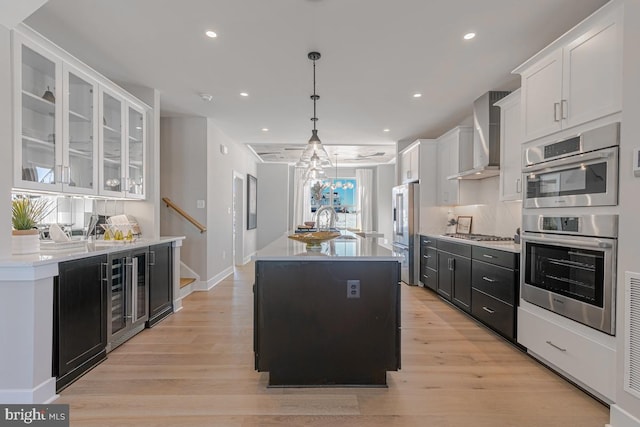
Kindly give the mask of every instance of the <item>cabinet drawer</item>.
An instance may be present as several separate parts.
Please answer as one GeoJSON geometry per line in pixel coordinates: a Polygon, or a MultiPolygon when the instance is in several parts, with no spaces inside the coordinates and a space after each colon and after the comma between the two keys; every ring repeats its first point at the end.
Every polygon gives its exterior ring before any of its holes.
{"type": "Polygon", "coordinates": [[[463,256],[469,258],[471,257],[471,245],[441,240],[437,240],[437,249],[448,252],[454,254],[463,256]]]}
{"type": "Polygon", "coordinates": [[[474,259],[472,262],[472,287],[507,303],[513,305],[516,293],[515,289],[518,284],[518,280],[513,270],[482,262],[474,259]]]}
{"type": "Polygon", "coordinates": [[[421,246],[424,246],[431,247],[435,248],[436,246],[437,239],[434,238],[429,236],[421,236],[420,238],[420,242],[421,246]]]}
{"type": "Polygon", "coordinates": [[[432,247],[423,247],[423,249],[421,252],[422,260],[421,258],[421,263],[423,263],[430,268],[437,271],[437,250],[432,247]]]}
{"type": "Polygon", "coordinates": [[[532,353],[556,369],[569,376],[613,402],[616,388],[615,380],[616,376],[615,363],[616,356],[615,347],[615,337],[603,337],[603,342],[596,341],[592,338],[562,326],[551,320],[542,317],[520,306],[518,310],[518,342],[525,346],[532,353]],[[605,345],[604,340],[612,341],[611,346],[605,345]]]}
{"type": "Polygon", "coordinates": [[[472,258],[480,260],[507,268],[515,269],[519,268],[518,266],[519,254],[511,252],[477,246],[473,246],[472,251],[472,258]]]}
{"type": "Polygon", "coordinates": [[[438,275],[437,271],[430,268],[425,268],[421,276],[421,280],[426,287],[433,290],[433,291],[437,291],[438,275]]]}
{"type": "Polygon", "coordinates": [[[486,324],[498,332],[511,340],[515,339],[514,332],[515,314],[514,307],[490,296],[476,289],[472,289],[472,315],[486,324]]]}

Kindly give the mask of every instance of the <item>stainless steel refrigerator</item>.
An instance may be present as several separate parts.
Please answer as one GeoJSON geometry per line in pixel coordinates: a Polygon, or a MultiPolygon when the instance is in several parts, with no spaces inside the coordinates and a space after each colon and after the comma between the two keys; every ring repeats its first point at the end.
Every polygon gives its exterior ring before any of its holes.
{"type": "Polygon", "coordinates": [[[393,238],[392,245],[394,254],[402,256],[401,269],[401,280],[407,284],[412,285],[419,285],[419,238],[418,234],[419,224],[419,183],[409,183],[393,187],[392,192],[392,200],[393,238]]]}

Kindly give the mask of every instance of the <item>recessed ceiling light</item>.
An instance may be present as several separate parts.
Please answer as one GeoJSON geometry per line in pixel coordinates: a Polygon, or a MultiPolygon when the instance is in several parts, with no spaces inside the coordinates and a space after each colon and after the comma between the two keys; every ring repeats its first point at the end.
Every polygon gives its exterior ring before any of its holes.
{"type": "Polygon", "coordinates": [[[466,40],[470,40],[473,39],[476,35],[476,33],[472,32],[466,34],[462,37],[466,40]]]}
{"type": "Polygon", "coordinates": [[[387,128],[386,128],[382,130],[384,131],[382,132],[388,132],[391,130],[387,128]]]}
{"type": "Polygon", "coordinates": [[[241,92],[240,95],[240,96],[244,97],[248,97],[249,95],[249,94],[245,92],[241,92]]]}
{"type": "Polygon", "coordinates": [[[212,101],[213,97],[211,94],[201,93],[200,96],[202,100],[207,101],[212,101]]]}
{"type": "Polygon", "coordinates": [[[261,130],[264,132],[268,132],[270,130],[267,128],[262,128],[261,130]]]}
{"type": "Polygon", "coordinates": [[[216,38],[217,36],[218,35],[214,32],[215,31],[209,30],[205,33],[208,37],[212,38],[216,38]]]}
{"type": "Polygon", "coordinates": [[[417,98],[419,98],[423,95],[420,93],[416,93],[412,95],[414,96],[412,97],[417,98]]]}

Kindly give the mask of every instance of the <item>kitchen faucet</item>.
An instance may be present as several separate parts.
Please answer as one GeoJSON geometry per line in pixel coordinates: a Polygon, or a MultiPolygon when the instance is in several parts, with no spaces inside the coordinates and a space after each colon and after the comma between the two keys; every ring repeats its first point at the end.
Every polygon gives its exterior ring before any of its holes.
{"type": "Polygon", "coordinates": [[[314,218],[318,231],[323,229],[327,230],[331,229],[335,229],[336,225],[337,215],[333,207],[331,206],[322,206],[316,210],[314,218]],[[328,216],[326,222],[321,222],[322,216],[325,216],[325,212],[328,216]],[[322,225],[326,224],[326,226],[322,225]]]}

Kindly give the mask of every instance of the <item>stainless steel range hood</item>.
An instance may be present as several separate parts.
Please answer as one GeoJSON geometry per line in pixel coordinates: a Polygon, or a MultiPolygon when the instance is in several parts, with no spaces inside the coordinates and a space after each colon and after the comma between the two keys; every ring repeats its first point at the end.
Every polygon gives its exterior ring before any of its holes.
{"type": "Polygon", "coordinates": [[[500,108],[493,104],[510,93],[507,91],[490,91],[478,98],[473,105],[474,134],[473,141],[473,168],[448,177],[448,179],[482,179],[499,175],[500,163],[500,108]]]}

